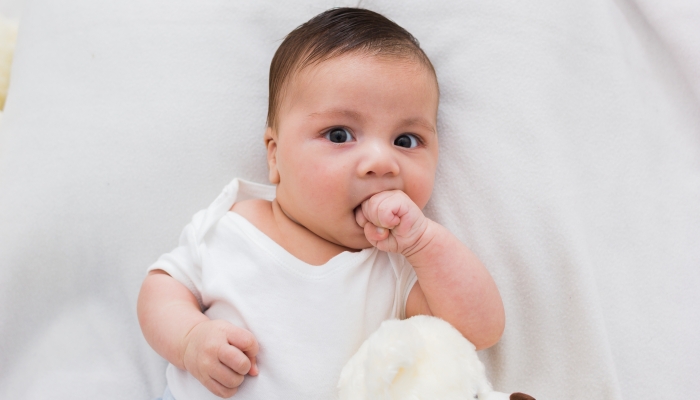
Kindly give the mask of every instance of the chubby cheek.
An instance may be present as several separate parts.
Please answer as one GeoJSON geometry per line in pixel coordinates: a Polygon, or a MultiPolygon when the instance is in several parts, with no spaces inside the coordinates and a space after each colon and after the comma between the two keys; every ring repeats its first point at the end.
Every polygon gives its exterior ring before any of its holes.
{"type": "Polygon", "coordinates": [[[329,202],[333,202],[337,200],[338,190],[340,186],[338,177],[333,178],[333,174],[322,165],[320,165],[315,168],[310,168],[302,173],[300,185],[303,189],[303,196],[307,197],[309,202],[321,207],[330,205],[329,202]]]}
{"type": "Polygon", "coordinates": [[[410,179],[404,179],[404,191],[419,208],[423,209],[431,197],[434,183],[434,176],[435,174],[434,169],[428,168],[414,170],[410,179]]]}
{"type": "Polygon", "coordinates": [[[347,200],[347,177],[343,176],[343,170],[339,166],[337,161],[323,159],[317,155],[315,156],[309,155],[308,157],[300,156],[295,157],[294,173],[288,176],[292,179],[293,187],[286,188],[294,192],[297,203],[303,203],[303,207],[307,213],[322,214],[325,218],[334,219],[333,214],[342,210],[344,204],[347,200]]]}

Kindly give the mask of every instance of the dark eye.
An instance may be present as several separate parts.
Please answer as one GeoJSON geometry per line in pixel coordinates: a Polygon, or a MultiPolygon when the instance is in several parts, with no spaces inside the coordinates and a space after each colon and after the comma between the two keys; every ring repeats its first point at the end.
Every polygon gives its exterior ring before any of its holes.
{"type": "Polygon", "coordinates": [[[401,147],[409,148],[413,148],[417,146],[419,142],[418,141],[418,140],[414,135],[410,134],[404,134],[397,137],[394,141],[394,145],[401,147]]]}
{"type": "Polygon", "coordinates": [[[328,140],[334,143],[343,143],[348,142],[353,140],[352,136],[346,129],[340,128],[334,128],[327,132],[325,136],[328,140]]]}

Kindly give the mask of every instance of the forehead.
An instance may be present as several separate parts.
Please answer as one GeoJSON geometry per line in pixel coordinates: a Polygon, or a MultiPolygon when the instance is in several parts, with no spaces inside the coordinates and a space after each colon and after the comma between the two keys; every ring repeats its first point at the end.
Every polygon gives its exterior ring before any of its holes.
{"type": "MultiPolygon", "coordinates": [[[[431,66],[429,67],[419,60],[418,57],[410,54],[400,55],[373,54],[361,51],[355,51],[330,57],[309,63],[302,63],[293,70],[288,77],[285,86],[292,84],[299,79],[303,80],[310,75],[314,75],[320,71],[352,69],[362,66],[376,66],[393,67],[397,69],[423,74],[432,78],[436,91],[438,88],[437,78],[431,66]]],[[[371,72],[372,69],[377,72],[376,68],[364,68],[366,73],[371,72]]]]}
{"type": "Polygon", "coordinates": [[[350,53],[328,59],[308,65],[292,74],[284,86],[279,110],[282,114],[302,104],[309,106],[323,106],[330,109],[333,103],[351,104],[366,109],[374,107],[386,110],[392,106],[410,108],[415,112],[432,114],[436,118],[439,93],[436,77],[432,69],[412,57],[382,56],[359,53],[350,53]]]}

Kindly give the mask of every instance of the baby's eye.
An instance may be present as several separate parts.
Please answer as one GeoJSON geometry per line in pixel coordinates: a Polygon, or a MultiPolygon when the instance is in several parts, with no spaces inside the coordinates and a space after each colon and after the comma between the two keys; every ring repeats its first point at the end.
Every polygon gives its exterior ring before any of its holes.
{"type": "Polygon", "coordinates": [[[415,135],[409,134],[404,134],[397,137],[394,141],[394,145],[401,147],[409,148],[413,148],[417,146],[418,146],[419,142],[415,135]]]}
{"type": "Polygon", "coordinates": [[[343,143],[348,142],[353,140],[353,136],[345,129],[341,128],[334,128],[326,133],[325,137],[330,141],[334,143],[343,143]]]}

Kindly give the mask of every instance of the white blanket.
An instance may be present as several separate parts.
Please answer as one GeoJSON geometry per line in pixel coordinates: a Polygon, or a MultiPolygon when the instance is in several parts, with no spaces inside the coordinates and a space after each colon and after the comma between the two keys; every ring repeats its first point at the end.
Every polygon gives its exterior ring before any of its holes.
{"type": "MultiPolygon", "coordinates": [[[[426,212],[467,243],[487,265],[502,292],[507,314],[506,331],[500,344],[480,354],[495,388],[501,391],[523,391],[540,399],[693,399],[700,391],[700,152],[700,5],[695,0],[579,1],[384,1],[362,1],[362,6],[384,13],[415,34],[435,65],[441,85],[440,128],[441,155],[435,192],[426,212]]],[[[10,91],[0,133],[0,399],[147,399],[163,392],[165,363],[143,341],[135,314],[136,297],[147,266],[176,245],[179,232],[194,212],[206,206],[234,176],[266,182],[263,141],[269,61],[286,32],[331,6],[358,4],[345,1],[108,0],[28,0],[23,11],[10,91]]]]}

